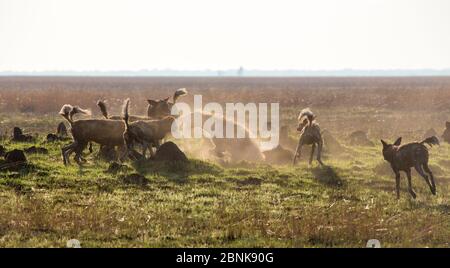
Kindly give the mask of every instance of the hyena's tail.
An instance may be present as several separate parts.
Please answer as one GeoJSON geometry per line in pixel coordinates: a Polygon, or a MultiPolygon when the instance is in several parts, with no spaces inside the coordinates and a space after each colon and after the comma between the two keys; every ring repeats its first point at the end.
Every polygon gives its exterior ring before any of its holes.
{"type": "Polygon", "coordinates": [[[432,136],[430,137],[429,137],[420,142],[422,144],[428,144],[431,148],[434,145],[438,145],[440,144],[438,138],[436,136],[432,136]]]}

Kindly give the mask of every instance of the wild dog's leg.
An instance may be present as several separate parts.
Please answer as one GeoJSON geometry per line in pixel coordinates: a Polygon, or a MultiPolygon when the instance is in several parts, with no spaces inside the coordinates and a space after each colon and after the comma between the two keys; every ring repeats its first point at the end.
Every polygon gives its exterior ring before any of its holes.
{"type": "Polygon", "coordinates": [[[428,165],[428,163],[424,163],[423,166],[424,170],[430,175],[431,184],[430,189],[433,195],[436,195],[436,188],[435,184],[434,177],[428,165]]]}
{"type": "Polygon", "coordinates": [[[141,144],[142,152],[143,157],[146,158],[147,150],[148,150],[148,146],[144,145],[146,144],[141,144]]]}
{"type": "Polygon", "coordinates": [[[303,143],[301,139],[300,140],[295,153],[293,159],[293,165],[297,164],[296,163],[297,158],[300,159],[301,155],[301,150],[303,143]]]}
{"type": "Polygon", "coordinates": [[[398,171],[394,171],[395,173],[396,187],[396,191],[397,199],[401,198],[400,197],[400,172],[398,171]]]}
{"type": "Polygon", "coordinates": [[[61,148],[61,153],[63,160],[63,164],[66,165],[67,165],[67,162],[65,157],[65,153],[67,150],[67,146],[63,146],[65,147],[61,148]]]}
{"type": "Polygon", "coordinates": [[[62,152],[63,160],[64,165],[70,164],[69,155],[70,157],[70,155],[78,145],[78,142],[74,141],[74,142],[62,148],[62,152]]]}
{"type": "Polygon", "coordinates": [[[77,147],[75,149],[76,154],[74,158],[78,165],[81,165],[83,161],[86,162],[85,158],[84,160],[81,155],[83,150],[87,147],[88,144],[83,142],[84,143],[79,143],[77,147]]]}
{"type": "Polygon", "coordinates": [[[120,162],[123,162],[128,155],[128,150],[129,150],[127,146],[125,145],[120,145],[122,146],[118,146],[117,150],[118,154],[117,160],[120,162]]]}
{"type": "Polygon", "coordinates": [[[413,189],[412,187],[411,176],[411,171],[409,168],[406,172],[408,181],[408,190],[411,195],[414,199],[416,198],[416,194],[413,189]]]}
{"type": "Polygon", "coordinates": [[[428,176],[424,173],[424,170],[423,170],[421,165],[419,164],[418,163],[415,167],[415,169],[424,179],[430,188],[431,190],[432,188],[432,187],[429,180],[428,176]]]}
{"type": "Polygon", "coordinates": [[[310,158],[309,161],[309,165],[313,164],[312,163],[314,153],[316,145],[314,142],[312,145],[310,158]]]}
{"type": "Polygon", "coordinates": [[[320,164],[320,165],[324,165],[322,161],[321,162],[321,157],[323,145],[323,141],[319,141],[318,145],[317,160],[320,164]]]}
{"type": "MultiPolygon", "coordinates": [[[[153,145],[155,145],[155,144],[150,143],[148,146],[150,152],[150,156],[152,159],[155,155],[155,151],[153,149],[153,145]]],[[[157,146],[157,143],[156,145],[157,146]]]]}

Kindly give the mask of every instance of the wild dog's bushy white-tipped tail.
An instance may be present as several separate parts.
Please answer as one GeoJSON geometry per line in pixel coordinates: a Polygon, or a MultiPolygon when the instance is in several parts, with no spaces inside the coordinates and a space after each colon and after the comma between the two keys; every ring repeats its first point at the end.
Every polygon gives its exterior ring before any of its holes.
{"type": "Polygon", "coordinates": [[[434,145],[440,145],[439,140],[436,136],[432,136],[430,137],[429,137],[420,142],[422,144],[426,143],[427,144],[431,147],[434,145]]]}
{"type": "Polygon", "coordinates": [[[189,94],[188,93],[186,89],[187,88],[181,88],[177,90],[176,90],[173,97],[173,102],[175,103],[179,97],[189,94]]]}
{"type": "Polygon", "coordinates": [[[59,113],[59,114],[63,116],[66,115],[67,115],[72,111],[73,107],[72,105],[68,104],[64,104],[61,109],[59,113]]]}
{"type": "Polygon", "coordinates": [[[74,106],[73,109],[72,115],[79,113],[86,114],[84,115],[89,115],[89,117],[92,113],[91,110],[87,109],[83,109],[78,106],[74,106]]]}
{"type": "Polygon", "coordinates": [[[105,101],[99,100],[97,101],[97,105],[100,109],[103,116],[107,119],[108,119],[108,114],[105,101]]]}
{"type": "Polygon", "coordinates": [[[91,115],[91,111],[86,109],[83,109],[77,106],[73,106],[69,104],[64,104],[61,109],[59,113],[61,115],[71,124],[73,123],[73,115],[80,113],[88,115],[91,115]]]}
{"type": "Polygon", "coordinates": [[[298,117],[298,121],[300,122],[304,120],[305,117],[308,118],[308,119],[310,123],[315,119],[315,115],[310,108],[304,108],[300,113],[298,117]]]}
{"type": "Polygon", "coordinates": [[[70,117],[70,113],[72,112],[73,108],[73,106],[69,104],[64,104],[61,109],[59,113],[62,116],[68,121],[70,125],[73,123],[73,122],[70,117]]]}
{"type": "Polygon", "coordinates": [[[126,129],[128,129],[129,111],[129,104],[130,100],[128,97],[124,102],[123,106],[122,107],[122,118],[125,124],[126,129]]]}

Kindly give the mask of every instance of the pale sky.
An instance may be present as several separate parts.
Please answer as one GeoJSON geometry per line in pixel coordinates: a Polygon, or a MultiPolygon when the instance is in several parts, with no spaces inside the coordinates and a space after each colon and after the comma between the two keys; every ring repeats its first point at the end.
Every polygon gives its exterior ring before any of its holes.
{"type": "Polygon", "coordinates": [[[242,66],[247,69],[277,69],[326,70],[350,68],[355,69],[389,69],[450,68],[450,0],[231,0],[41,0],[0,0],[0,71],[124,70],[161,69],[203,70],[232,69],[242,66]]]}

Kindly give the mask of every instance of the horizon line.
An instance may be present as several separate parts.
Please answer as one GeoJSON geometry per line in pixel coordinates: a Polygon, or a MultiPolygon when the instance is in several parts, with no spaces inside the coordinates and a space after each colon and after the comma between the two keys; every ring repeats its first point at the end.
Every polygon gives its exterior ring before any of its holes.
{"type": "Polygon", "coordinates": [[[0,71],[0,76],[4,77],[11,76],[40,77],[62,77],[66,76],[71,77],[77,76],[88,77],[407,77],[411,76],[415,77],[426,76],[450,76],[450,68],[436,69],[431,68],[411,69],[404,69],[400,68],[396,69],[331,69],[314,70],[296,69],[274,69],[270,70],[256,69],[247,69],[240,67],[235,69],[212,69],[194,70],[172,69],[152,69],[130,70],[61,70],[57,71],[53,70],[35,71],[0,71]]]}

